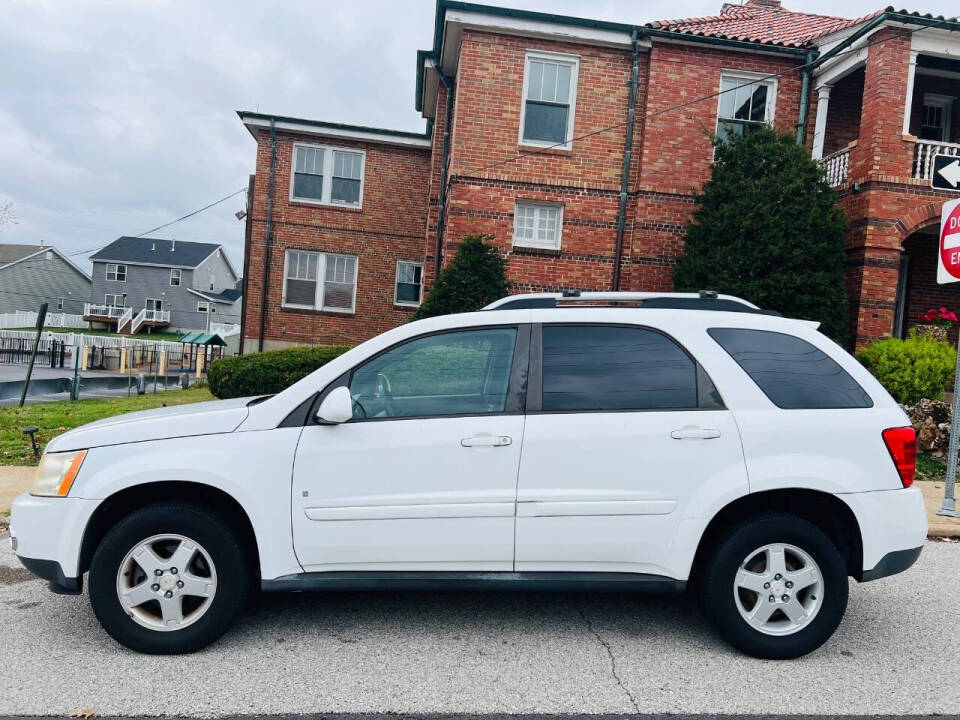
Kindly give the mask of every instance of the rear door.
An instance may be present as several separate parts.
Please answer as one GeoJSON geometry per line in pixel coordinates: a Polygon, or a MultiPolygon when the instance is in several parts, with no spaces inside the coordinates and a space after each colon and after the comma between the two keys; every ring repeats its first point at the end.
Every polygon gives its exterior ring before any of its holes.
{"type": "Polygon", "coordinates": [[[737,426],[705,371],[674,339],[656,329],[634,325],[594,324],[546,324],[534,326],[531,371],[523,449],[518,485],[516,571],[606,571],[665,574],[666,557],[685,517],[699,513],[702,497],[746,493],[747,480],[737,426]]]}

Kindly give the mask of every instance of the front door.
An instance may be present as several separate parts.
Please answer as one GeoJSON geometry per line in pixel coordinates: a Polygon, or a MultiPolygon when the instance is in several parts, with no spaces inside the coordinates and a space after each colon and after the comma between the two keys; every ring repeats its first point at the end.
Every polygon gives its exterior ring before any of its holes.
{"type": "Polygon", "coordinates": [[[516,484],[524,422],[522,408],[529,340],[529,326],[503,326],[443,332],[421,336],[397,345],[356,367],[337,383],[348,385],[354,402],[354,419],[341,425],[307,424],[301,436],[294,465],[292,495],[294,546],[305,571],[415,570],[420,571],[486,570],[509,571],[513,567],[516,484]]]}
{"type": "Polygon", "coordinates": [[[532,365],[522,459],[518,483],[516,571],[602,571],[666,575],[668,553],[684,517],[697,517],[704,499],[729,491],[746,492],[747,480],[737,427],[705,372],[679,344],[660,331],[636,325],[545,325],[532,347],[542,346],[542,363],[532,365]]]}

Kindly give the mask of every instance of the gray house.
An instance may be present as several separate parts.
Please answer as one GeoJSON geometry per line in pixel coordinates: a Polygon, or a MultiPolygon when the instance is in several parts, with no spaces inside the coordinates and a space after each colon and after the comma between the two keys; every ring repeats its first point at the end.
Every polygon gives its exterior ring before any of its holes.
{"type": "Polygon", "coordinates": [[[48,311],[81,314],[91,291],[91,278],[64,255],[53,247],[48,246],[0,243],[0,314],[21,311],[36,311],[43,302],[48,303],[48,311]]]}
{"type": "Polygon", "coordinates": [[[124,334],[134,334],[151,327],[172,331],[203,330],[211,323],[240,323],[241,292],[238,286],[239,278],[220,244],[144,238],[121,237],[92,256],[93,277],[90,301],[84,313],[86,319],[113,328],[124,334]]]}

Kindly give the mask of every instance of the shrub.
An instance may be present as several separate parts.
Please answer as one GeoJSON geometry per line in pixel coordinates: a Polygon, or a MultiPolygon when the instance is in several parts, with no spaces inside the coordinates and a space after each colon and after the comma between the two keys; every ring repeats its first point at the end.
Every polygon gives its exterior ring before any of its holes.
{"type": "Polygon", "coordinates": [[[450,265],[441,271],[433,288],[416,313],[413,319],[419,319],[441,315],[479,310],[487,304],[508,295],[508,290],[505,275],[505,262],[496,247],[485,242],[494,238],[490,234],[466,236],[461,242],[450,265]]]}
{"type": "Polygon", "coordinates": [[[924,398],[939,399],[947,385],[952,381],[956,362],[956,351],[951,345],[922,336],[914,336],[904,340],[893,338],[882,340],[867,347],[858,354],[858,358],[898,402],[904,404],[913,404],[924,398]]]}
{"type": "Polygon", "coordinates": [[[277,393],[296,382],[349,349],[342,346],[304,346],[249,355],[226,357],[214,361],[209,368],[208,377],[211,392],[220,399],[277,393]]]}
{"type": "Polygon", "coordinates": [[[787,316],[820,321],[823,332],[843,345],[848,336],[848,301],[843,277],[844,245],[847,221],[823,173],[804,148],[797,145],[794,137],[765,128],[742,137],[734,135],[715,143],[716,152],[711,178],[695,196],[698,208],[686,230],[684,254],[676,261],[673,276],[676,290],[710,289],[741,296],[765,308],[777,310],[787,316]]]}

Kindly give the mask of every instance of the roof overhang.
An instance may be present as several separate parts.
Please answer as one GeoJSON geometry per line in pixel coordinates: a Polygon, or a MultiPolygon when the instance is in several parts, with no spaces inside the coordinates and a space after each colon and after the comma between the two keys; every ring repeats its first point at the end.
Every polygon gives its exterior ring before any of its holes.
{"type": "Polygon", "coordinates": [[[272,122],[277,131],[340,140],[350,140],[407,147],[427,149],[431,148],[431,140],[427,134],[358,126],[242,111],[236,111],[239,117],[253,137],[257,138],[257,133],[262,130],[269,130],[272,122]]]}
{"type": "Polygon", "coordinates": [[[232,301],[227,299],[214,297],[194,288],[187,288],[187,291],[202,298],[207,301],[213,302],[226,305],[232,305],[243,298],[241,294],[237,299],[232,301]]]}
{"type": "Polygon", "coordinates": [[[52,246],[42,246],[37,251],[24,256],[18,259],[0,266],[1,270],[17,265],[19,263],[36,257],[47,252],[51,252],[59,257],[88,282],[92,282],[92,277],[79,267],[67,256],[52,246]]]}

